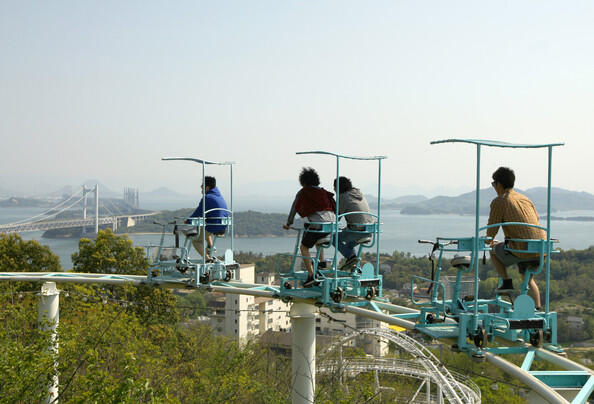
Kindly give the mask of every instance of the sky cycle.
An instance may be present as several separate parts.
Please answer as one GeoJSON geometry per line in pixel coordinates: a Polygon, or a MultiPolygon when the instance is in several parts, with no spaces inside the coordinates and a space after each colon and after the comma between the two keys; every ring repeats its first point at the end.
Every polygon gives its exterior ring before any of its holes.
{"type": "MultiPolygon", "coordinates": [[[[234,261],[233,196],[233,162],[215,162],[191,158],[163,158],[163,160],[179,160],[196,162],[202,165],[202,185],[205,182],[205,165],[218,165],[229,166],[231,197],[229,203],[229,209],[215,208],[208,210],[204,209],[201,217],[178,218],[166,224],[156,223],[162,226],[161,238],[158,246],[146,246],[149,261],[148,280],[154,283],[169,281],[176,281],[185,283],[191,287],[198,287],[215,282],[226,282],[236,279],[236,271],[239,267],[238,263],[234,261]],[[191,259],[189,254],[192,247],[192,241],[198,237],[202,237],[202,245],[207,246],[205,227],[212,223],[216,219],[218,224],[226,226],[228,230],[223,233],[213,235],[213,245],[205,248],[212,259],[208,260],[203,256],[198,259],[191,259]],[[220,258],[216,256],[216,242],[218,238],[225,237],[228,233],[231,239],[231,248],[225,251],[224,256],[220,258]],[[174,245],[165,245],[165,235],[170,225],[176,241],[174,245]],[[180,243],[180,237],[184,237],[183,243],[180,243]]],[[[201,205],[206,206],[206,196],[203,192],[201,205]]]]}
{"type": "Polygon", "coordinates": [[[477,147],[475,219],[475,233],[473,237],[455,238],[439,238],[434,242],[420,240],[434,245],[432,253],[438,253],[436,269],[431,279],[415,276],[411,282],[411,299],[421,308],[415,329],[435,339],[455,339],[454,348],[466,352],[478,360],[484,360],[486,352],[498,354],[517,353],[526,353],[530,351],[529,345],[516,344],[529,342],[532,347],[544,347],[557,353],[561,350],[557,343],[557,313],[550,311],[549,288],[551,254],[558,252],[552,247],[556,241],[550,237],[551,164],[552,148],[563,143],[527,145],[484,140],[448,139],[431,143],[470,143],[477,147]],[[522,223],[508,222],[479,227],[480,180],[480,154],[482,146],[510,148],[547,148],[549,153],[547,204],[547,227],[522,223]],[[491,239],[478,233],[497,226],[532,226],[546,231],[546,239],[532,240],[510,240],[523,242],[525,247],[521,249],[505,248],[512,253],[529,253],[537,257],[532,261],[519,264],[526,274],[518,296],[508,302],[501,293],[490,299],[479,299],[479,262],[486,259],[486,253],[491,251],[491,239]],[[537,275],[545,271],[545,303],[543,309],[536,308],[534,301],[527,293],[530,275],[537,275]],[[456,280],[447,291],[445,282],[441,278],[443,253],[456,253],[450,263],[456,270],[456,280]],[[424,301],[415,297],[413,285],[422,282],[430,284],[429,292],[424,301]],[[470,284],[462,279],[465,273],[471,278],[470,284]],[[503,342],[496,346],[488,346],[496,340],[503,342]]]}
{"type": "MultiPolygon", "coordinates": [[[[381,190],[381,162],[386,156],[360,157],[348,156],[322,151],[310,151],[306,152],[297,152],[298,156],[313,154],[330,156],[336,159],[336,178],[340,177],[340,159],[378,161],[378,192],[377,196],[378,204],[376,212],[347,212],[339,214],[340,209],[339,198],[336,198],[335,222],[317,222],[305,223],[304,229],[297,229],[297,235],[293,254],[279,254],[277,268],[281,279],[280,286],[280,297],[285,301],[296,299],[316,299],[316,304],[324,305],[333,309],[340,309],[342,304],[357,305],[364,305],[368,302],[357,298],[364,298],[368,300],[382,297],[382,277],[379,273],[379,257],[381,214],[380,202],[381,190]],[[327,262],[328,267],[324,268],[325,261],[320,260],[322,250],[331,248],[340,233],[349,233],[357,239],[356,262],[350,269],[340,268],[339,264],[338,249],[334,249],[333,258],[327,262]],[[327,233],[327,236],[319,240],[316,244],[316,254],[310,258],[299,255],[299,248],[302,232],[306,230],[315,233],[327,233]],[[297,267],[298,259],[312,259],[316,283],[310,288],[303,288],[302,284],[307,279],[308,273],[297,267]],[[365,223],[344,225],[340,224],[341,219],[354,214],[362,214],[369,215],[373,220],[369,223],[365,223]],[[375,265],[371,262],[362,263],[361,257],[363,250],[374,248],[376,253],[375,265]],[[283,269],[281,259],[284,255],[291,258],[288,270],[283,269]]],[[[336,190],[336,195],[340,195],[340,186],[337,181],[336,190]]]]}

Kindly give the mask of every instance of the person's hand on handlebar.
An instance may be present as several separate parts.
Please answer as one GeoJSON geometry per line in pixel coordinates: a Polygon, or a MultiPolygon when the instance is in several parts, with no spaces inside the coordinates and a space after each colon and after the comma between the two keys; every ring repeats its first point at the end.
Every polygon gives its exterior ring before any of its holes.
{"type": "Polygon", "coordinates": [[[291,225],[287,223],[282,226],[285,230],[289,230],[291,227],[291,225]]]}

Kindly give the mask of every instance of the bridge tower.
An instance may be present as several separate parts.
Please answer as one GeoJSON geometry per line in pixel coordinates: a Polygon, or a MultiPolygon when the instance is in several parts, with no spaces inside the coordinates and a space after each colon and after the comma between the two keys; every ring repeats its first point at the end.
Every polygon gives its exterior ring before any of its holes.
{"type": "Polygon", "coordinates": [[[99,233],[98,232],[99,224],[99,191],[98,184],[95,184],[94,192],[95,196],[95,234],[99,233]]]}
{"type": "MultiPolygon", "coordinates": [[[[88,199],[87,194],[93,192],[95,199],[95,234],[98,234],[99,209],[98,184],[95,184],[94,188],[87,188],[84,184],[82,189],[83,197],[83,219],[87,219],[87,205],[88,199]]],[[[86,225],[82,225],[82,235],[86,234],[86,225]]]]}

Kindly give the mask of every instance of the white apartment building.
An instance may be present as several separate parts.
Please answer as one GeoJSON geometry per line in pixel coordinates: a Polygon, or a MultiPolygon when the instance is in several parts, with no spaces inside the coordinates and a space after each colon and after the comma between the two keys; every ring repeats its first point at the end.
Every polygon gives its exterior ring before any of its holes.
{"type": "MultiPolygon", "coordinates": [[[[243,346],[248,340],[262,334],[268,330],[277,331],[290,331],[289,305],[277,299],[232,294],[220,295],[209,303],[210,315],[209,323],[215,332],[237,340],[243,346]]],[[[275,279],[275,274],[259,274],[256,281],[255,276],[255,267],[252,263],[248,265],[241,265],[237,271],[236,276],[241,282],[246,283],[272,284],[275,279]]]]}
{"type": "MultiPolygon", "coordinates": [[[[230,294],[218,297],[209,303],[210,313],[210,324],[215,332],[237,340],[240,345],[244,345],[248,340],[263,334],[267,331],[282,332],[289,332],[291,327],[289,312],[291,303],[285,303],[278,299],[230,294]]],[[[345,335],[356,329],[374,327],[387,327],[387,324],[364,318],[360,318],[350,313],[334,313],[324,307],[319,310],[324,314],[316,316],[316,333],[320,335],[334,336],[345,335]]],[[[276,274],[266,273],[255,274],[255,267],[252,263],[248,265],[241,265],[237,272],[236,276],[241,282],[273,285],[276,281],[276,274]]],[[[366,337],[362,340],[364,352],[376,356],[384,356],[388,351],[388,343],[384,341],[378,341],[377,338],[366,337]]]]}

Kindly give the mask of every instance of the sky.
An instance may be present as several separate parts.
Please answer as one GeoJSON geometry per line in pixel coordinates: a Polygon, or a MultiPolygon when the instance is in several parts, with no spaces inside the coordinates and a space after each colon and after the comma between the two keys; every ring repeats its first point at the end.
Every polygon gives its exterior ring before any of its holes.
{"type": "MultiPolygon", "coordinates": [[[[553,152],[553,186],[594,193],[594,2],[590,1],[281,1],[0,1],[0,138],[2,147],[0,189],[35,194],[95,178],[113,191],[135,186],[143,193],[163,186],[185,195],[199,194],[201,167],[189,162],[162,162],[161,157],[192,157],[216,161],[234,161],[234,188],[239,197],[264,199],[298,191],[298,174],[303,165],[317,168],[324,186],[329,189],[337,167],[334,158],[296,155],[297,151],[322,150],[357,156],[387,155],[382,165],[382,196],[393,197],[409,194],[453,195],[474,189],[476,149],[468,144],[429,145],[432,140],[455,138],[490,139],[518,143],[566,142],[553,152]]],[[[481,187],[489,186],[491,173],[501,165],[515,168],[518,189],[547,185],[547,151],[485,148],[482,152],[481,187]]],[[[340,171],[366,192],[376,193],[378,176],[375,162],[345,161],[340,171]]],[[[208,166],[206,174],[218,177],[221,188],[229,188],[226,168],[208,166]]]]}

